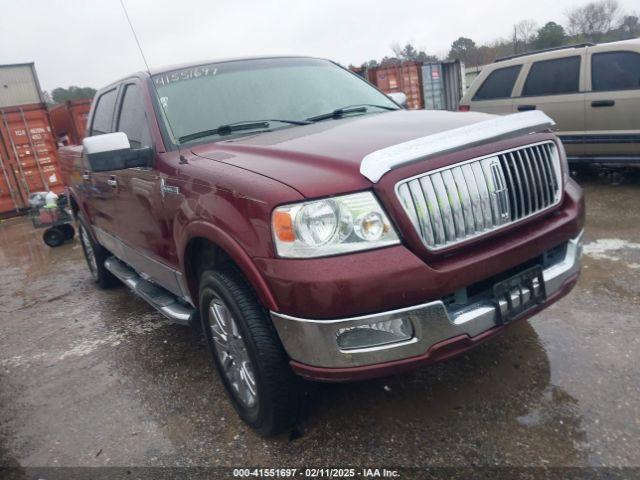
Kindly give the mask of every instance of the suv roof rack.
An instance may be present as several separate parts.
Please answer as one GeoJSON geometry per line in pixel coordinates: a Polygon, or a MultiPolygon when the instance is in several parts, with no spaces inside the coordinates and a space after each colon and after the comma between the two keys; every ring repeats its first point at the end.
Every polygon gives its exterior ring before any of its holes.
{"type": "Polygon", "coordinates": [[[586,43],[575,44],[562,46],[521,53],[497,58],[494,62],[499,62],[521,57],[532,55],[540,53],[548,52],[567,49],[574,48],[580,48],[585,47],[594,46],[595,44],[591,42],[584,42],[586,43]]]}

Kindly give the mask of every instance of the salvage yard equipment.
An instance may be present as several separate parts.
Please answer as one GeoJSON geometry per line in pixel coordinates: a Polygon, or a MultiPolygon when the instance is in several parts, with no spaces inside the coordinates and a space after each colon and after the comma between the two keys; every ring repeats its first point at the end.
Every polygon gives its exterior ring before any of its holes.
{"type": "Polygon", "coordinates": [[[43,240],[49,247],[56,247],[73,238],[75,234],[72,217],[68,209],[68,201],[67,196],[63,194],[59,197],[50,192],[38,192],[31,195],[30,202],[32,206],[30,210],[30,217],[35,228],[45,228],[43,235],[43,240]]]}

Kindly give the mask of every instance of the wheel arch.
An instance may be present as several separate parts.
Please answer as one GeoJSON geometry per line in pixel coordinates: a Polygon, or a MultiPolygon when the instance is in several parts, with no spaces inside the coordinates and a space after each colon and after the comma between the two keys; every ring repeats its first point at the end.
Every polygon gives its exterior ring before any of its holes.
{"type": "Polygon", "coordinates": [[[194,222],[186,227],[182,238],[179,259],[181,269],[185,276],[185,282],[193,302],[197,304],[199,292],[199,277],[202,271],[207,268],[214,268],[221,265],[234,264],[244,276],[255,292],[263,306],[270,310],[277,310],[277,303],[264,279],[250,257],[245,251],[230,235],[210,224],[203,222],[194,222]]]}
{"type": "Polygon", "coordinates": [[[79,195],[71,188],[67,187],[67,192],[69,201],[69,205],[71,209],[72,216],[77,225],[82,220],[91,238],[95,243],[99,244],[88,215],[86,203],[80,200],[79,195]]]}

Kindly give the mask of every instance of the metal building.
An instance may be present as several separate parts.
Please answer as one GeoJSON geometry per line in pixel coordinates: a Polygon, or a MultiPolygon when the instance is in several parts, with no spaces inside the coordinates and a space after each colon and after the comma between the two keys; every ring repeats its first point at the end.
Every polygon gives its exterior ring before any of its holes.
{"type": "Polygon", "coordinates": [[[9,107],[28,104],[43,103],[44,101],[42,93],[33,62],[32,63],[0,65],[0,108],[9,107]]]}

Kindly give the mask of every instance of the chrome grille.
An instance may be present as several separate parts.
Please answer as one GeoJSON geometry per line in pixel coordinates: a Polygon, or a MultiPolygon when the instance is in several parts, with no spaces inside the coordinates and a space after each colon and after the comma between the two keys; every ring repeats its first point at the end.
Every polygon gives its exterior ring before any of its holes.
{"type": "Polygon", "coordinates": [[[560,201],[561,193],[560,185],[562,176],[558,151],[554,142],[550,141],[501,152],[427,173],[399,182],[396,187],[397,194],[414,227],[427,247],[433,250],[446,247],[481,235],[521,220],[555,205],[560,201]]]}

